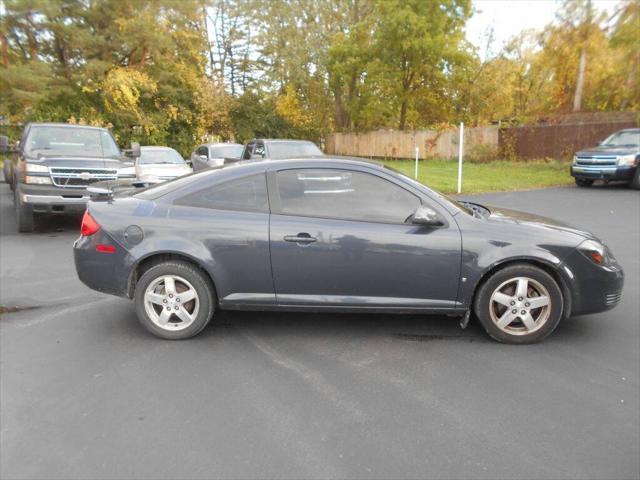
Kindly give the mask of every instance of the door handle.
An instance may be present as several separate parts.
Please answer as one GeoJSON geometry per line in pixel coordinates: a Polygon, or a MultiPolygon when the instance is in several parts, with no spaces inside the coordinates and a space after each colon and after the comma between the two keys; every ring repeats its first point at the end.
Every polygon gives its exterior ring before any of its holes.
{"type": "Polygon", "coordinates": [[[284,236],[284,240],[288,242],[293,242],[301,244],[307,244],[312,243],[317,241],[317,238],[311,236],[307,233],[299,233],[296,235],[288,235],[284,236]]]}

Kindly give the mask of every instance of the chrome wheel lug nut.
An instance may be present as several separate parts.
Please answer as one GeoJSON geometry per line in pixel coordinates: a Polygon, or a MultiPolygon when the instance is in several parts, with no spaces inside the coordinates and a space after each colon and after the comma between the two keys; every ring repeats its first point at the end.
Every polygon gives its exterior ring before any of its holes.
{"type": "Polygon", "coordinates": [[[169,298],[173,298],[173,295],[171,294],[169,294],[169,298]]]}
{"type": "Polygon", "coordinates": [[[525,315],[526,313],[525,309],[524,311],[523,309],[521,312],[522,315],[525,315]]]}
{"type": "Polygon", "coordinates": [[[517,312],[516,308],[515,310],[514,308],[512,311],[512,314],[516,314],[517,312]]]}
{"type": "Polygon", "coordinates": [[[171,307],[168,306],[167,309],[169,312],[171,309],[171,307]]]}
{"type": "Polygon", "coordinates": [[[512,306],[516,305],[515,304],[515,301],[511,301],[510,304],[512,306]]]}
{"type": "Polygon", "coordinates": [[[178,310],[180,308],[177,306],[175,306],[175,310],[178,310]]]}
{"type": "Polygon", "coordinates": [[[163,303],[167,303],[167,299],[165,299],[167,298],[163,299],[163,303]]]}
{"type": "Polygon", "coordinates": [[[526,304],[525,302],[525,307],[530,307],[530,303],[528,301],[526,304]]]}
{"type": "Polygon", "coordinates": [[[176,299],[176,302],[180,302],[180,298],[178,296],[176,299]]]}
{"type": "Polygon", "coordinates": [[[518,297],[518,301],[522,301],[523,299],[523,297],[518,297]]]}

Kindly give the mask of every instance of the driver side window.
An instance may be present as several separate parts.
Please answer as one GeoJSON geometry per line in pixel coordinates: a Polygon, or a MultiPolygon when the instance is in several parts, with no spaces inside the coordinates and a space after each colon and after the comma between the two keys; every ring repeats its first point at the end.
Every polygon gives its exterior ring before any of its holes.
{"type": "Polygon", "coordinates": [[[365,172],[336,169],[296,169],[277,172],[277,182],[282,214],[289,215],[317,217],[383,223],[405,223],[421,203],[418,197],[401,187],[383,178],[365,172]]]}

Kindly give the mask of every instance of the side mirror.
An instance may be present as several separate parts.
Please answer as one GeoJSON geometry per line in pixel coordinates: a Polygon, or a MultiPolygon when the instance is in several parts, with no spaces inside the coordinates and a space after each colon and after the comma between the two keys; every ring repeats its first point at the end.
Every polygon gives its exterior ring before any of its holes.
{"type": "Polygon", "coordinates": [[[198,157],[201,161],[206,162],[208,161],[208,159],[206,155],[198,155],[198,157]]]}
{"type": "Polygon", "coordinates": [[[436,227],[445,225],[445,222],[441,215],[432,209],[420,204],[410,219],[412,224],[436,227]]]}
{"type": "Polygon", "coordinates": [[[131,149],[125,151],[126,156],[135,158],[140,157],[141,152],[139,143],[135,142],[131,142],[131,149]]]}
{"type": "Polygon", "coordinates": [[[16,152],[16,149],[12,148],[9,142],[9,140],[7,136],[2,135],[1,137],[0,135],[0,153],[12,153],[16,152]]]}

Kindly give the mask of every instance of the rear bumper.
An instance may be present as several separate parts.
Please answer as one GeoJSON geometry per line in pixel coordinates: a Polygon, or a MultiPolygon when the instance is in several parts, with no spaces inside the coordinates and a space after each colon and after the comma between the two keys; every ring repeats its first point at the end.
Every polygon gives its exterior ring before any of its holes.
{"type": "Polygon", "coordinates": [[[90,237],[80,237],[73,244],[75,266],[79,278],[85,285],[94,290],[101,292],[123,297],[128,297],[128,275],[122,272],[127,272],[132,263],[132,259],[128,251],[101,230],[90,237]],[[105,253],[95,250],[98,244],[115,246],[115,253],[105,253]]]}
{"type": "Polygon", "coordinates": [[[570,170],[572,176],[579,179],[592,180],[631,180],[636,170],[637,166],[599,166],[571,165],[570,170]]]}

